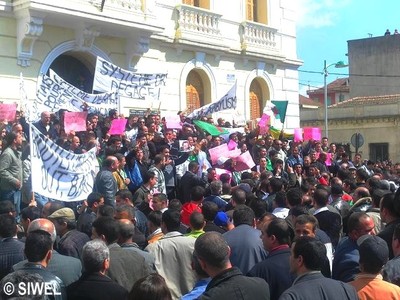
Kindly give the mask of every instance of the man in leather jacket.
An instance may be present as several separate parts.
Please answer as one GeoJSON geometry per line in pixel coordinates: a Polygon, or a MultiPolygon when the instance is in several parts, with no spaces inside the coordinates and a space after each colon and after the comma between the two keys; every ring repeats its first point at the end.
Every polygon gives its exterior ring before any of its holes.
{"type": "MultiPolygon", "coordinates": [[[[15,272],[20,272],[22,271],[28,274],[36,274],[42,277],[45,288],[36,290],[37,294],[34,296],[44,296],[44,292],[46,291],[46,296],[50,299],[66,299],[66,293],[64,284],[61,279],[46,270],[46,268],[52,256],[52,252],[53,244],[50,233],[42,230],[29,232],[25,244],[25,254],[28,260],[23,267],[15,272]]],[[[24,291],[20,289],[18,284],[15,288],[15,296],[20,296],[24,291]]],[[[33,294],[27,294],[27,296],[33,298],[33,294]]],[[[29,281],[24,283],[28,285],[29,281]]]]}

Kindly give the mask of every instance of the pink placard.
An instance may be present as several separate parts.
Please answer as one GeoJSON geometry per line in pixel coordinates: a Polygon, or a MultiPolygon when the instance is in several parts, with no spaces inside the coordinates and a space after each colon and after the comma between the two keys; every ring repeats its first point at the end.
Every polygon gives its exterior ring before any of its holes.
{"type": "Polygon", "coordinates": [[[237,148],[237,144],[234,140],[230,140],[228,143],[228,148],[229,150],[233,150],[237,148]]]}
{"type": "Polygon", "coordinates": [[[181,120],[179,115],[171,115],[169,116],[165,116],[166,126],[169,129],[182,129],[181,120]]]}
{"type": "Polygon", "coordinates": [[[17,104],[15,103],[8,104],[2,103],[0,103],[0,121],[14,121],[15,119],[17,104]]]}
{"type": "Polygon", "coordinates": [[[259,122],[258,121],[258,125],[261,127],[263,126],[265,127],[268,123],[270,119],[270,116],[266,114],[263,114],[259,122]]]}
{"type": "Polygon", "coordinates": [[[321,128],[316,127],[316,128],[315,128],[308,127],[304,128],[304,141],[313,140],[321,141],[321,128]]]}
{"type": "Polygon", "coordinates": [[[299,142],[303,141],[303,129],[301,128],[295,128],[294,131],[294,142],[299,142]]]}
{"type": "Polygon", "coordinates": [[[231,180],[232,176],[231,172],[225,169],[217,168],[215,168],[216,174],[217,179],[219,180],[221,175],[224,174],[228,174],[230,177],[231,180]]]}
{"type": "Polygon", "coordinates": [[[218,158],[223,157],[227,157],[229,150],[227,144],[223,144],[216,147],[210,148],[209,150],[211,161],[213,165],[217,163],[218,158]]]}
{"type": "Polygon", "coordinates": [[[240,155],[235,158],[236,164],[236,165],[235,169],[238,171],[242,171],[250,169],[255,166],[255,164],[248,150],[246,152],[240,155]]]}
{"type": "Polygon", "coordinates": [[[64,128],[66,133],[73,131],[77,132],[81,131],[85,131],[87,130],[86,125],[86,121],[88,112],[87,111],[84,111],[80,112],[65,112],[64,115],[64,128]]]}
{"type": "Polygon", "coordinates": [[[233,159],[239,156],[240,154],[241,156],[241,150],[237,148],[233,150],[232,150],[227,153],[227,157],[229,158],[233,158],[233,159]]]}
{"type": "Polygon", "coordinates": [[[326,166],[331,166],[332,164],[332,153],[326,153],[326,157],[327,157],[325,162],[326,166]]]}
{"type": "Polygon", "coordinates": [[[123,118],[121,119],[116,119],[112,120],[111,126],[109,132],[110,135],[116,135],[123,134],[125,130],[126,122],[127,124],[127,119],[123,118]]]}
{"type": "Polygon", "coordinates": [[[258,123],[260,130],[259,134],[260,133],[262,135],[266,134],[268,132],[269,128],[268,124],[270,119],[270,116],[266,114],[263,114],[259,122],[258,123]]]}

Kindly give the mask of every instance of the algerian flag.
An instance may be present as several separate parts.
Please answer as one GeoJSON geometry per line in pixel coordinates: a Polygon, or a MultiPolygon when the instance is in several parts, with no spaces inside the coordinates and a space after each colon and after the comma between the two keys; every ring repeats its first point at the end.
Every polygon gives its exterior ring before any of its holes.
{"type": "Polygon", "coordinates": [[[207,132],[213,136],[218,136],[222,134],[226,134],[229,133],[228,131],[223,128],[215,126],[215,125],[205,122],[198,120],[193,120],[194,124],[203,130],[207,132]]]}
{"type": "Polygon", "coordinates": [[[284,123],[286,115],[287,105],[288,107],[288,101],[277,101],[273,100],[271,101],[266,103],[266,105],[263,111],[263,113],[267,114],[268,115],[274,115],[275,118],[280,120],[282,124],[283,123],[284,123]]]}
{"type": "Polygon", "coordinates": [[[294,137],[294,133],[283,130],[283,134],[282,131],[270,125],[269,132],[275,139],[279,139],[284,138],[292,140],[294,137]]]}

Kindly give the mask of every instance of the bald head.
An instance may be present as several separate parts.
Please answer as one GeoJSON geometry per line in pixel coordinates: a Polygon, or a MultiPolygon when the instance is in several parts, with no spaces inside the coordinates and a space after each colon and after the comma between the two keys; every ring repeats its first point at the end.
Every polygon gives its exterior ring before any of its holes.
{"type": "Polygon", "coordinates": [[[50,112],[46,111],[45,111],[41,113],[41,122],[45,125],[46,125],[50,124],[51,116],[50,112]]]}
{"type": "Polygon", "coordinates": [[[56,230],[54,225],[51,221],[47,219],[40,218],[35,220],[33,220],[30,224],[27,232],[28,234],[31,232],[35,231],[40,230],[48,232],[51,236],[51,239],[53,243],[55,242],[56,238],[56,230]]]}
{"type": "Polygon", "coordinates": [[[357,188],[356,188],[353,195],[353,199],[356,201],[362,198],[369,197],[370,197],[370,195],[369,190],[365,187],[359,187],[357,188]]]}
{"type": "Polygon", "coordinates": [[[118,159],[114,156],[107,156],[103,163],[103,167],[104,167],[111,171],[116,171],[118,168],[118,159]]]}
{"type": "Polygon", "coordinates": [[[135,232],[135,227],[131,220],[125,219],[120,219],[119,221],[118,219],[119,229],[119,233],[120,237],[119,239],[119,243],[123,243],[130,242],[132,239],[132,237],[135,232]]]}
{"type": "Polygon", "coordinates": [[[124,225],[130,225],[134,226],[134,225],[131,220],[127,219],[122,219],[118,220],[119,222],[119,224],[124,225]]]}

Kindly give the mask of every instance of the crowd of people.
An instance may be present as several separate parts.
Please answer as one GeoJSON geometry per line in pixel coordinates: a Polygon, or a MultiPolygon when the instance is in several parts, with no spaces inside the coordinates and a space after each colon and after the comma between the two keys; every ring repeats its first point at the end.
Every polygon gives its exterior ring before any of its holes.
{"type": "Polygon", "coordinates": [[[0,299],[23,297],[21,283],[51,284],[50,295],[35,291],[37,299],[195,299],[400,299],[400,163],[393,164],[389,161],[374,162],[363,159],[361,153],[355,153],[352,160],[344,147],[329,143],[328,139],[295,142],[268,134],[261,135],[257,129],[239,128],[222,119],[203,118],[204,122],[229,129],[229,134],[213,136],[180,113],[182,128],[172,129],[158,113],[149,113],[143,116],[128,116],[125,131],[121,136],[108,134],[113,119],[125,117],[113,110],[105,117],[90,113],[87,118],[87,131],[65,133],[62,110],[56,114],[43,112],[39,121],[33,124],[40,132],[61,147],[76,154],[82,154],[95,147],[99,164],[92,191],[85,200],[68,202],[43,196],[32,190],[31,177],[36,175],[30,164],[29,141],[29,127],[22,113],[18,113],[14,121],[2,125],[2,151],[0,158],[0,299]],[[249,169],[237,168],[237,157],[210,158],[210,149],[227,143],[241,154],[249,153],[254,163],[249,169]],[[15,288],[10,291],[10,282],[15,288]]]}

